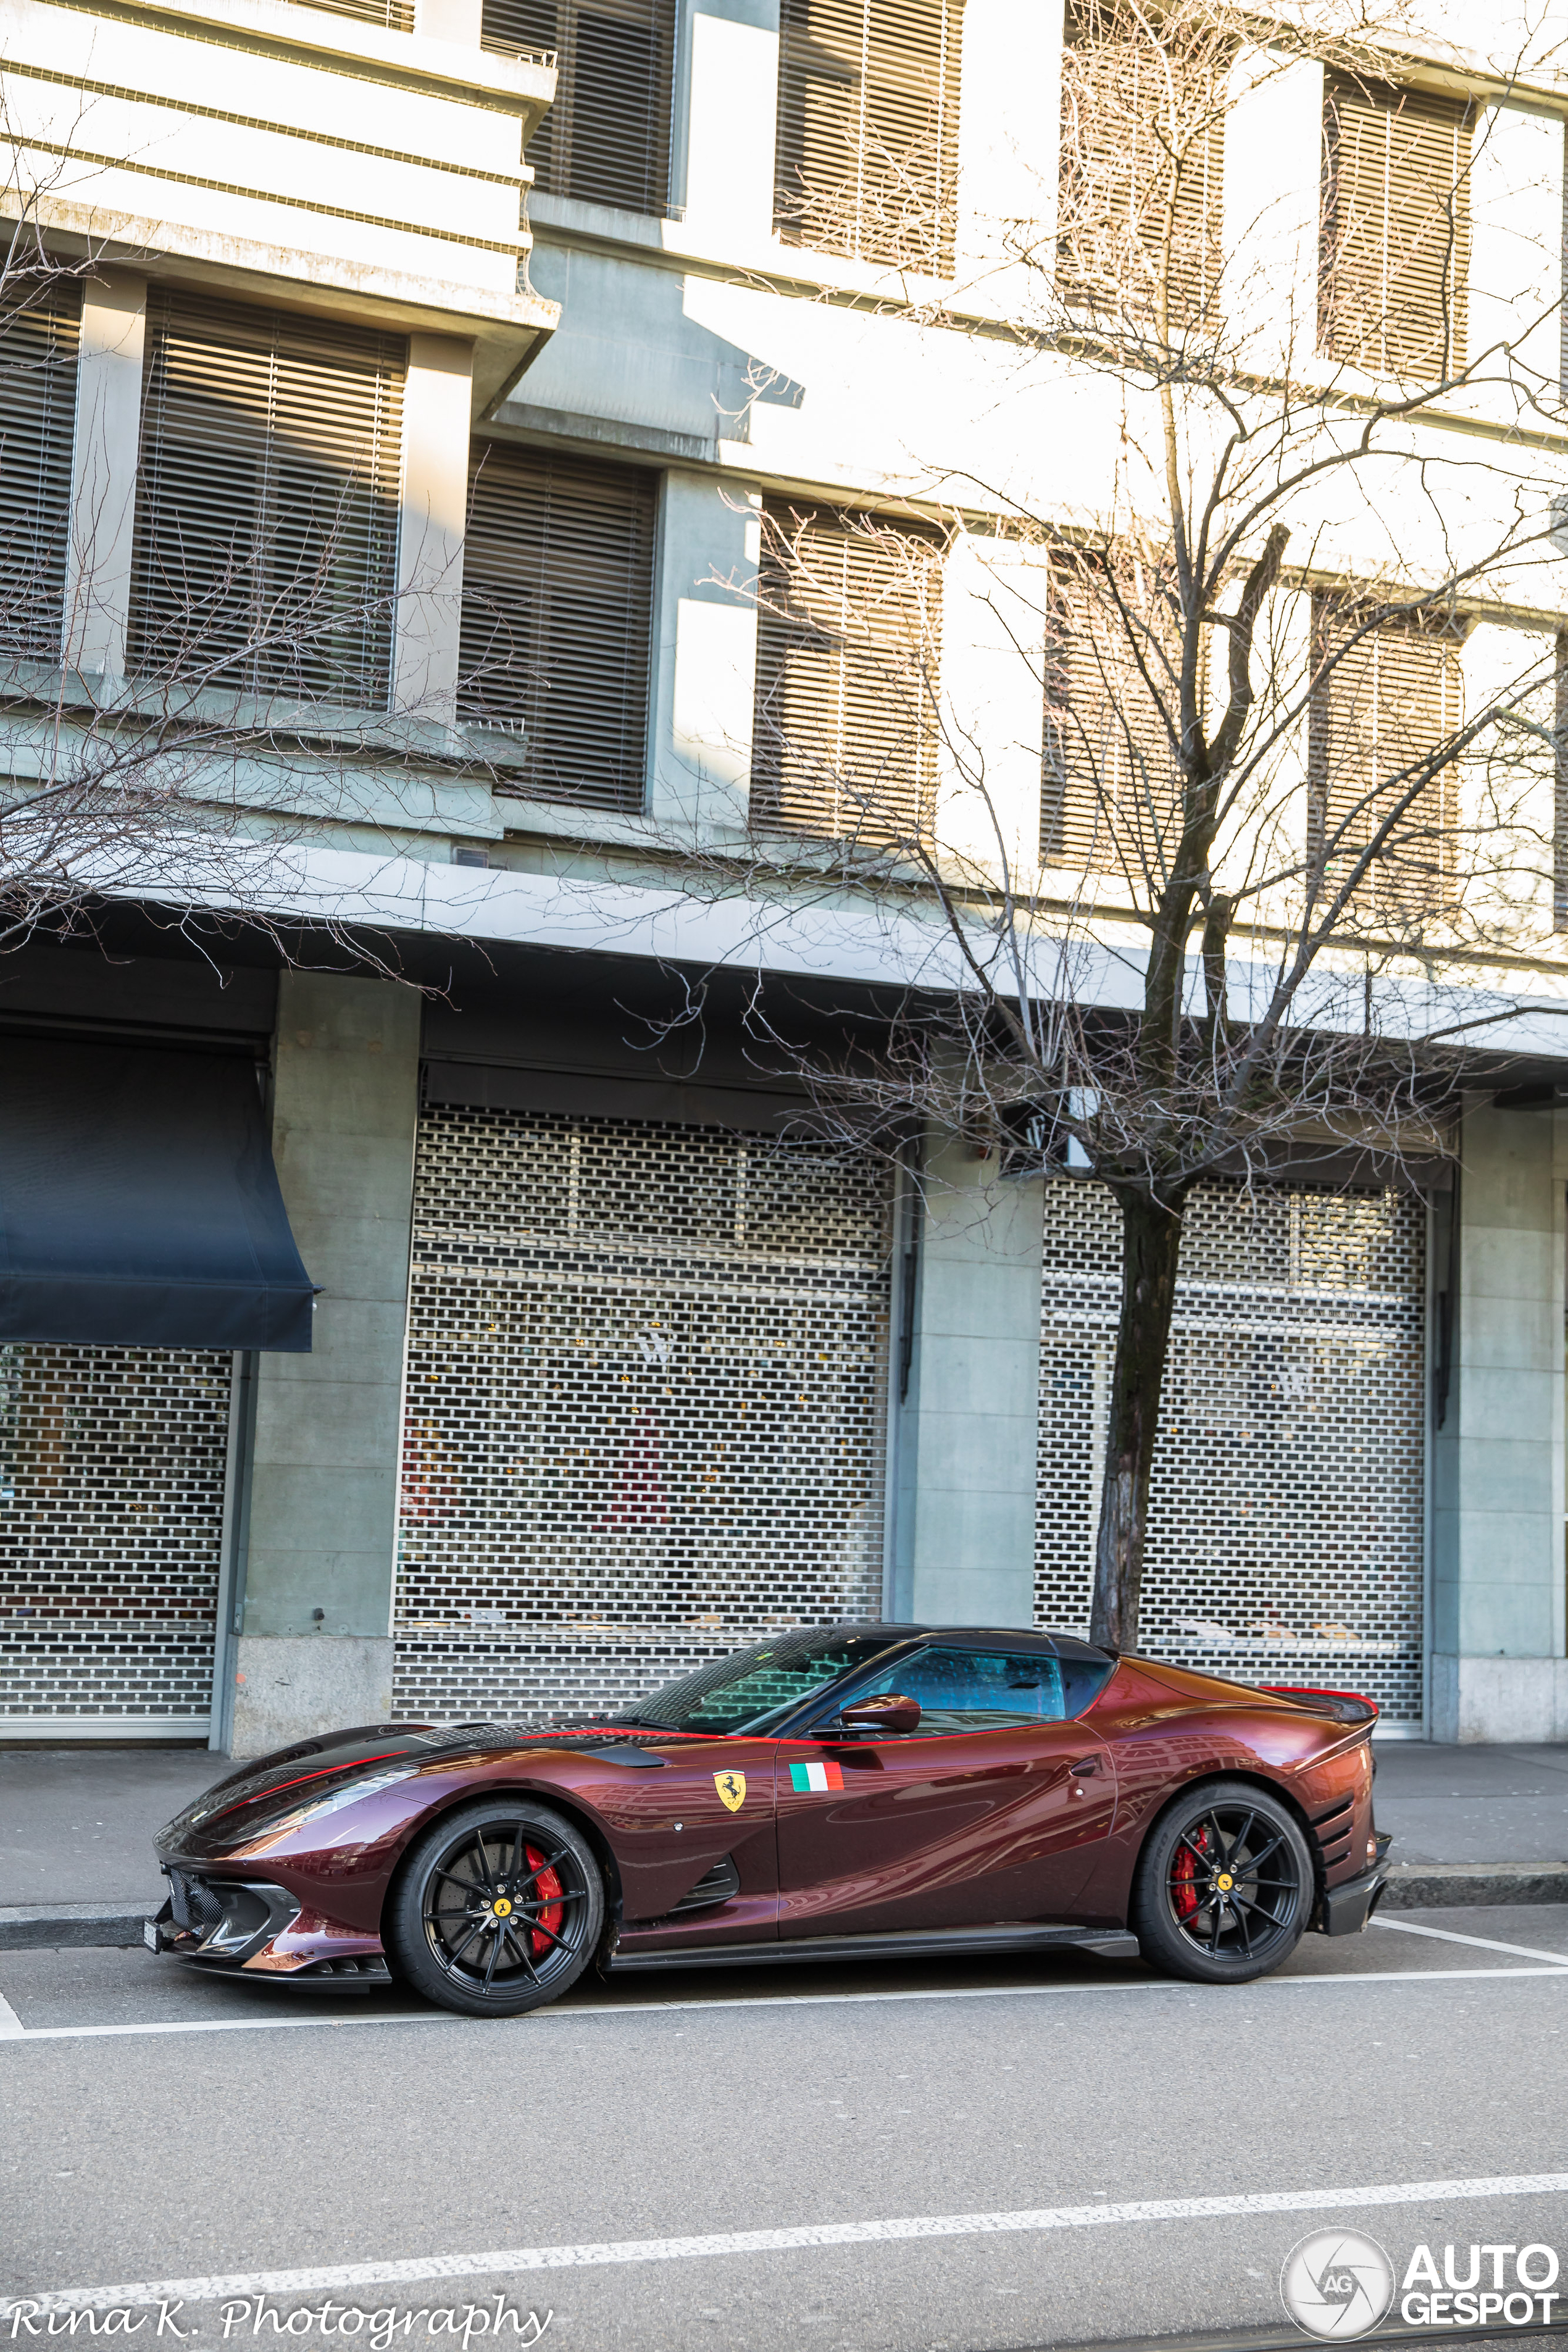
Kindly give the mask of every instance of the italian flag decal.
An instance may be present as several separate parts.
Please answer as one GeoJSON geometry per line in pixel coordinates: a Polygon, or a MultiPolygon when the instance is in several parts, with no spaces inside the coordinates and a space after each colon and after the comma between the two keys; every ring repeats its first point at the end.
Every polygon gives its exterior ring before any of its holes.
{"type": "Polygon", "coordinates": [[[790,1770],[793,1790],[797,1792],[825,1791],[843,1789],[842,1769],[834,1762],[814,1762],[791,1764],[790,1770]]]}

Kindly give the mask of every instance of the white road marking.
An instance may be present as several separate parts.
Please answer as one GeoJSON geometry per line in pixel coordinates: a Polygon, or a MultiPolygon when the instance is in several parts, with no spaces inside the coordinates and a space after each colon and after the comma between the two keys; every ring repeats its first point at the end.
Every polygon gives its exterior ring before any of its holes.
{"type": "Polygon", "coordinates": [[[1338,2210],[1521,2196],[1557,2195],[1568,2190],[1568,2173],[1558,2172],[1121,2202],[834,2223],[637,2241],[595,2242],[374,2261],[326,2267],[213,2275],[59,2290],[0,2301],[0,2318],[140,2304],[288,2296],[325,2291],[532,2272],[817,2249],[837,2246],[1324,2210],[1338,2210]]]}
{"type": "Polygon", "coordinates": [[[20,2036],[24,2031],[20,2019],[1,1995],[0,1997],[0,2039],[20,2036]]]}
{"type": "Polygon", "coordinates": [[[1262,1979],[1242,1988],[1198,1985],[1162,1979],[1094,1984],[937,1989],[887,1992],[740,1996],[653,2003],[610,2003],[550,2007],[514,2020],[468,2020],[437,2011],[338,2017],[306,2015],[23,2028],[10,2038],[30,2043],[55,2040],[400,2024],[561,2023],[603,2017],[656,2017],[673,2013],[789,2007],[997,1999],[1031,1999],[1122,1993],[1195,1998],[1206,1994],[1223,1999],[1308,1987],[1565,1978],[1568,1968],[1557,1960],[1552,1966],[1481,1967],[1326,1973],[1262,1979]]]}
{"type": "Polygon", "coordinates": [[[1553,1953],[1536,1948],[1521,1947],[1513,1944],[1415,1924],[1400,1918],[1387,1918],[1378,1916],[1369,1923],[1373,1927],[1416,1935],[1528,1958],[1552,1962],[1559,1967],[1568,1968],[1568,1954],[1553,1953]]]}

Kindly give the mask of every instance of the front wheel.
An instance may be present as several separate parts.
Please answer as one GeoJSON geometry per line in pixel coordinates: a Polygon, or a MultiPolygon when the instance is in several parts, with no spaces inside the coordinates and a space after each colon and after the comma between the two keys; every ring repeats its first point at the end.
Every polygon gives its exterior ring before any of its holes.
{"type": "Polygon", "coordinates": [[[1140,1859],[1130,1919],[1148,1962],[1189,1980],[1215,1983],[1247,1982],[1279,1967],[1296,1947],[1310,1914],[1314,1888],[1312,1864],[1304,1836],[1285,1803],[1259,1790],[1220,1780],[1199,1784],[1183,1794],[1155,1825],[1140,1859]]]}
{"type": "Polygon", "coordinates": [[[445,2008],[472,2016],[518,2015],[560,1997],[581,1975],[597,1946],[605,1917],[604,1883],[591,1850],[575,1827],[551,1808],[521,1797],[469,1806],[435,1824],[412,1846],[387,1907],[384,1936],[399,1970],[424,1995],[445,2008]]]}

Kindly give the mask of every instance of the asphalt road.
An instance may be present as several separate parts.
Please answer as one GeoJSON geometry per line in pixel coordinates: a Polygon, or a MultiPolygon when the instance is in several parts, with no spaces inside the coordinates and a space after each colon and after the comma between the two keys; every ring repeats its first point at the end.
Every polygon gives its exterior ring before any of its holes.
{"type": "MultiPolygon", "coordinates": [[[[195,1979],[141,1952],[30,1953],[0,1957],[0,2294],[30,2296],[205,2279],[174,2318],[196,2346],[268,2342],[290,2311],[457,2311],[485,2304],[550,2317],[543,2342],[576,2352],[750,2352],[787,2343],[869,2352],[957,2352],[1217,2327],[1278,2326],[1280,2261],[1307,2231],[1337,2223],[1369,2231],[1405,2273],[1415,2247],[1487,2244],[1549,2244],[1568,2263],[1568,1907],[1432,1913],[1333,1944],[1310,1937],[1282,1975],[1240,1991],[1168,1985],[1134,1965],[1062,1959],[830,1977],[809,1969],[597,1986],[528,2020],[479,2024],[420,2010],[398,1992],[330,2005],[195,1979]],[[1192,2212],[1194,2200],[1263,2196],[1284,2208],[1192,2212]],[[749,2231],[783,2234],[740,2250],[701,2242],[749,2231]],[[650,2241],[611,2263],[590,2251],[650,2241]]],[[[429,2340],[424,2318],[391,2348],[429,2340]]]]}

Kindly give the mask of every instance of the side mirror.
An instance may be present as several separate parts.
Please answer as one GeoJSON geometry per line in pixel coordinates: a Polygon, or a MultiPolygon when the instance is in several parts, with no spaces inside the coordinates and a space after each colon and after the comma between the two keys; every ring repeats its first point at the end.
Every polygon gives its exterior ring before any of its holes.
{"type": "Polygon", "coordinates": [[[875,1695],[847,1706],[840,1714],[839,1721],[844,1729],[887,1734],[907,1734],[916,1730],[921,1718],[921,1707],[913,1698],[895,1694],[875,1695]]]}

